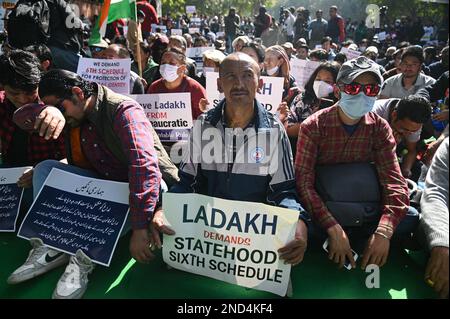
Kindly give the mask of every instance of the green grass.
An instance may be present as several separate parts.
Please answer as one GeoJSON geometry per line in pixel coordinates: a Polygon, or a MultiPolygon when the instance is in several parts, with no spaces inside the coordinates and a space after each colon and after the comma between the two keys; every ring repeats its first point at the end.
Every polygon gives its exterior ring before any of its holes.
{"type": "MultiPolygon", "coordinates": [[[[89,286],[84,298],[229,298],[233,299],[250,298],[279,298],[278,296],[265,292],[245,288],[204,277],[172,269],[168,270],[162,260],[161,253],[149,266],[136,263],[130,257],[128,250],[129,235],[120,240],[109,268],[98,266],[90,276],[89,286]]],[[[425,257],[423,253],[409,254],[402,250],[391,251],[389,261],[380,271],[380,289],[366,289],[365,282],[368,274],[359,269],[349,271],[339,269],[327,259],[325,252],[318,250],[308,250],[303,263],[293,268],[292,275],[294,298],[336,298],[345,299],[356,298],[401,299],[435,298],[435,293],[422,281],[425,264],[425,257]]],[[[0,298],[50,298],[56,284],[65,267],[61,267],[39,277],[15,286],[7,285],[6,280],[10,273],[23,263],[27,256],[30,247],[28,242],[9,233],[0,233],[0,254],[1,258],[0,275],[0,298]]]]}

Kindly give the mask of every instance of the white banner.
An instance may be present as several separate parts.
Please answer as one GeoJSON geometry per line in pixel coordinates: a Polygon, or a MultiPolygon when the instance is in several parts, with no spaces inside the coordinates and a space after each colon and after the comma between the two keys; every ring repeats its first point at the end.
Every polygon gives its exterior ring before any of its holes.
{"type": "Polygon", "coordinates": [[[181,29],[171,29],[171,35],[178,35],[182,36],[183,34],[183,30],[181,29]]]}
{"type": "Polygon", "coordinates": [[[144,109],[146,115],[162,142],[172,142],[182,140],[188,140],[190,131],[193,125],[191,102],[191,93],[164,93],[162,94],[154,94],[130,95],[130,97],[137,101],[144,109]]]}
{"type": "Polygon", "coordinates": [[[186,56],[192,59],[196,62],[197,68],[197,72],[202,72],[203,68],[203,53],[210,50],[214,50],[216,48],[212,47],[193,47],[191,48],[187,48],[186,52],[186,56]]]}
{"type": "Polygon", "coordinates": [[[166,223],[177,233],[173,236],[164,235],[163,250],[163,258],[166,263],[174,268],[224,281],[246,287],[269,292],[282,296],[286,295],[290,274],[291,266],[284,263],[279,257],[277,250],[285,245],[294,238],[298,215],[297,211],[290,210],[258,203],[242,202],[220,199],[197,194],[185,194],[163,193],[163,201],[166,223]]]}
{"type": "Polygon", "coordinates": [[[347,59],[350,60],[359,57],[362,53],[360,51],[354,50],[348,48],[342,47],[344,48],[341,48],[340,52],[346,55],[347,59]]]}
{"type": "Polygon", "coordinates": [[[24,189],[18,186],[17,182],[24,173],[32,168],[31,166],[29,167],[5,168],[0,168],[0,232],[15,232],[16,228],[16,224],[19,213],[24,189]]]}
{"type": "MultiPolygon", "coordinates": [[[[284,78],[278,77],[274,77],[262,76],[261,78],[264,83],[260,93],[257,93],[256,98],[271,114],[276,114],[278,107],[282,100],[283,88],[284,82],[284,78]]],[[[207,98],[209,102],[209,108],[215,107],[225,96],[218,91],[217,80],[219,76],[219,72],[206,72],[206,84],[207,98]]]]}
{"type": "Polygon", "coordinates": [[[167,33],[167,26],[163,25],[151,24],[151,27],[152,33],[157,33],[157,29],[160,29],[160,32],[165,33],[167,33]]]}
{"type": "Polygon", "coordinates": [[[196,12],[196,6],[186,6],[186,13],[188,14],[192,14],[196,12]]]}
{"type": "Polygon", "coordinates": [[[321,63],[320,62],[303,60],[299,59],[295,59],[291,60],[291,73],[294,77],[298,85],[301,89],[304,89],[304,87],[311,76],[317,68],[321,63]]]}
{"type": "Polygon", "coordinates": [[[77,72],[83,79],[103,85],[117,93],[128,94],[130,93],[130,77],[131,59],[112,59],[110,60],[86,58],[82,57],[79,61],[77,72]]]}
{"type": "Polygon", "coordinates": [[[109,265],[118,240],[128,215],[129,207],[129,184],[125,183],[98,179],[81,176],[58,169],[53,168],[44,183],[20,227],[18,237],[28,239],[37,237],[41,239],[47,246],[66,253],[74,255],[78,249],[82,250],[95,262],[109,267],[109,265]]]}

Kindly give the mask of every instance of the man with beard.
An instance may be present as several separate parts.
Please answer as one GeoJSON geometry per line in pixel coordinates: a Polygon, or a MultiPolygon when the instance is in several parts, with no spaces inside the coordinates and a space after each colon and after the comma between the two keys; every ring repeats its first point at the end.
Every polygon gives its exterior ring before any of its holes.
{"type": "Polygon", "coordinates": [[[408,46],[402,54],[400,65],[401,73],[391,77],[385,81],[379,99],[394,98],[401,98],[415,94],[418,90],[434,83],[435,81],[432,77],[428,76],[421,72],[424,60],[422,47],[418,46],[408,46]]]}
{"type": "MultiPolygon", "coordinates": [[[[39,92],[44,105],[53,105],[62,112],[66,121],[67,164],[53,160],[44,161],[37,165],[33,177],[33,184],[36,197],[51,169],[56,168],[82,176],[125,182],[129,182],[130,194],[129,199],[130,217],[127,223],[131,222],[132,234],[130,241],[130,254],[140,262],[148,262],[153,256],[149,248],[148,223],[158,202],[161,177],[158,162],[158,155],[154,145],[153,130],[142,107],[135,101],[113,92],[104,86],[84,80],[76,74],[66,70],[52,70],[44,75],[39,84],[39,92]]],[[[69,264],[59,281],[52,298],[69,299],[81,298],[87,287],[88,275],[94,268],[93,262],[82,250],[78,250],[75,256],[70,257],[64,253],[56,251],[45,246],[40,238],[32,238],[30,241],[33,247],[25,263],[11,274],[7,281],[11,284],[17,284],[46,272],[69,261],[69,264]],[[72,283],[73,277],[78,279],[72,283]]],[[[127,224],[121,234],[126,234],[127,224]]],[[[40,119],[35,126],[40,127],[40,119]]]]}

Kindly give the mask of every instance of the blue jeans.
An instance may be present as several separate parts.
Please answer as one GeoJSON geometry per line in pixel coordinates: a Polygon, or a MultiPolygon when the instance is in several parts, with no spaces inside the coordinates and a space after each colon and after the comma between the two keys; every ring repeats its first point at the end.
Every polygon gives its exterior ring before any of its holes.
{"type": "Polygon", "coordinates": [[[232,46],[232,42],[233,42],[236,36],[237,35],[231,35],[227,34],[226,37],[226,49],[228,53],[232,53],[234,50],[232,46]]]}
{"type": "MultiPolygon", "coordinates": [[[[350,245],[357,253],[361,254],[364,250],[368,239],[374,233],[378,226],[378,222],[374,223],[366,223],[359,227],[343,227],[349,239],[350,245]]],[[[412,233],[414,233],[419,223],[420,218],[420,214],[415,208],[410,206],[406,215],[397,227],[392,238],[393,242],[402,240],[402,239],[410,237],[412,233]]],[[[317,225],[312,222],[308,228],[308,241],[314,246],[323,244],[328,237],[327,232],[317,225]]]]}

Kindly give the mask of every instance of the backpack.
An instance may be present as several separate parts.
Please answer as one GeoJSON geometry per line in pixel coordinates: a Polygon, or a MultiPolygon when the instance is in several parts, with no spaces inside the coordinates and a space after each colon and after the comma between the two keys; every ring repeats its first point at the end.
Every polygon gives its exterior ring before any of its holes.
{"type": "Polygon", "coordinates": [[[7,27],[9,43],[12,47],[19,48],[23,48],[30,45],[47,43],[50,36],[49,32],[50,16],[50,10],[46,0],[19,0],[14,8],[9,15],[7,27]]]}

